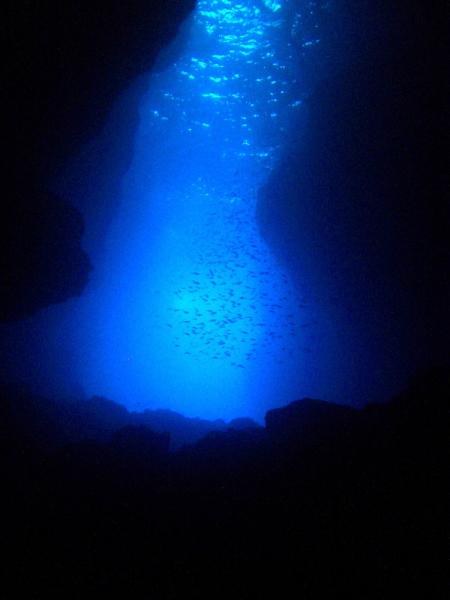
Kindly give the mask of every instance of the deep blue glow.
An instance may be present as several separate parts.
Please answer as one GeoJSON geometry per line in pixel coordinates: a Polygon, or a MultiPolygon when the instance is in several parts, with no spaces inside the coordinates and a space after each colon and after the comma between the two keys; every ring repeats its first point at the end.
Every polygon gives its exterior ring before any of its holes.
{"type": "Polygon", "coordinates": [[[88,297],[85,319],[90,323],[88,335],[80,322],[80,344],[85,350],[80,362],[82,382],[88,394],[102,394],[135,408],[168,407],[189,415],[229,418],[245,414],[261,416],[270,405],[291,400],[297,395],[299,373],[308,338],[302,291],[295,289],[259,233],[255,217],[257,192],[278,157],[289,123],[301,108],[303,100],[294,93],[297,74],[283,23],[283,2],[249,0],[239,3],[229,0],[200,0],[191,24],[189,40],[182,54],[173,65],[151,76],[148,93],[142,102],[134,158],[123,184],[122,206],[112,227],[97,282],[88,297]]]}

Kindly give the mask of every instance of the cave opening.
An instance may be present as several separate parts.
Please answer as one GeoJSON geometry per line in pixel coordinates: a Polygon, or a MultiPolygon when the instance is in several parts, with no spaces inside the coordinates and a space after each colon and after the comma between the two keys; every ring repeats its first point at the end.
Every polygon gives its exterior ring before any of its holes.
{"type": "MultiPolygon", "coordinates": [[[[122,182],[121,206],[111,226],[100,266],[100,281],[89,295],[89,333],[78,344],[86,350],[80,363],[82,384],[88,393],[107,396],[134,409],[167,407],[192,416],[232,418],[246,413],[260,419],[272,403],[276,388],[277,404],[295,398],[303,356],[310,343],[305,325],[310,318],[302,293],[261,236],[256,217],[258,192],[276,163],[293,122],[298,121],[303,105],[301,78],[292,38],[293,19],[290,2],[200,0],[183,33],[182,48],[170,62],[170,47],[150,75],[147,91],[140,102],[140,121],[135,139],[133,160],[122,182]],[[95,310],[98,327],[91,327],[95,310]]],[[[309,38],[302,41],[305,49],[320,41],[309,38]]],[[[296,12],[296,27],[301,14],[296,12]]]]}

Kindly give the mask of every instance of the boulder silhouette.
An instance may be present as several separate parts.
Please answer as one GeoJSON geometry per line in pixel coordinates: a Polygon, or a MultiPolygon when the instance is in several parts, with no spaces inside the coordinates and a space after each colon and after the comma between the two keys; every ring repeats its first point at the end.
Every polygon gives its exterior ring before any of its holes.
{"type": "Polygon", "coordinates": [[[265,422],[268,436],[273,440],[280,443],[319,444],[325,441],[340,438],[351,433],[358,418],[358,411],[349,407],[319,400],[306,398],[294,402],[284,407],[270,410],[266,413],[265,422]]]}

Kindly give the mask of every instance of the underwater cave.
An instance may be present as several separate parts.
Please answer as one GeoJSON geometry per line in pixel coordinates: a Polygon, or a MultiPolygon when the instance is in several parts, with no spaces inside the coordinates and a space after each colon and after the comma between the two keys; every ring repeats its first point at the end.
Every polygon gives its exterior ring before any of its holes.
{"type": "MultiPolygon", "coordinates": [[[[120,207],[112,221],[84,304],[83,317],[77,320],[77,347],[84,349],[78,361],[81,382],[87,393],[104,395],[137,410],[162,405],[192,416],[232,418],[246,413],[261,419],[269,405],[296,397],[302,375],[302,355],[311,351],[311,335],[307,329],[313,318],[302,290],[262,237],[257,219],[258,193],[280,157],[291,132],[301,121],[305,85],[296,53],[300,46],[303,58],[320,42],[314,17],[314,3],[306,3],[302,11],[308,14],[307,26],[299,34],[301,11],[292,12],[291,2],[200,0],[192,16],[146,78],[146,89],[139,102],[139,119],[131,164],[121,183],[120,207]]],[[[60,185],[69,196],[74,192],[63,179],[60,185]]]]}

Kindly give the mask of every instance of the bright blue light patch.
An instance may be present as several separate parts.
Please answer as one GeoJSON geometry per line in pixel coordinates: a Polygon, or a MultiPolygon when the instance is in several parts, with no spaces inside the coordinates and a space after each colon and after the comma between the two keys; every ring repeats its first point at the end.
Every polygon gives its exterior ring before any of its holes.
{"type": "Polygon", "coordinates": [[[230,418],[245,414],[260,417],[273,402],[275,389],[278,403],[294,399],[295,379],[305,340],[302,299],[260,236],[255,219],[257,193],[277,159],[293,110],[301,101],[289,91],[296,77],[296,68],[281,28],[282,2],[199,0],[189,41],[182,56],[168,70],[152,76],[149,91],[141,104],[141,122],[136,139],[134,160],[124,181],[122,207],[111,229],[102,272],[91,300],[99,317],[84,364],[83,383],[89,393],[106,395],[133,408],[168,407],[189,415],[230,418]]]}
{"type": "Polygon", "coordinates": [[[276,12],[280,10],[281,8],[281,3],[273,0],[263,0],[263,1],[265,5],[266,6],[274,12],[276,12]]]}

